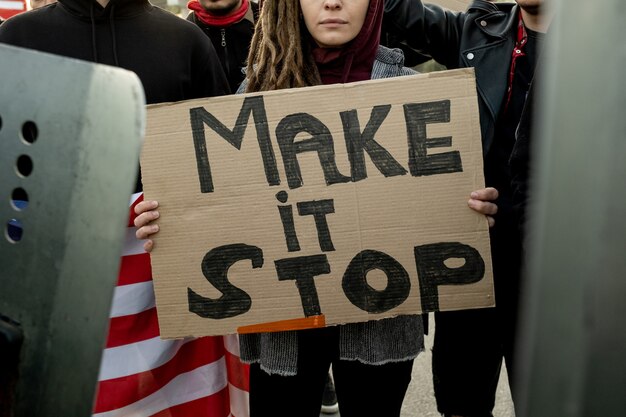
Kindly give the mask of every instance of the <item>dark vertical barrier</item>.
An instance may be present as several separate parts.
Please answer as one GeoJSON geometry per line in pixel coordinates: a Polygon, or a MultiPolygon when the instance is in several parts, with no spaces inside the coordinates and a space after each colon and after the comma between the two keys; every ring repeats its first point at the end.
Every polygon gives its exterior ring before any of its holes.
{"type": "Polygon", "coordinates": [[[136,76],[130,72],[0,45],[0,385],[0,414],[18,417],[87,417],[91,415],[113,292],[117,276],[122,245],[127,227],[129,199],[136,176],[145,113],[142,87],[136,76]]]}
{"type": "Polygon", "coordinates": [[[556,14],[547,49],[544,54],[543,95],[533,157],[536,179],[529,193],[536,201],[531,205],[530,218],[528,282],[521,342],[520,380],[518,417],[626,416],[626,118],[623,113],[626,106],[626,45],[622,40],[626,10],[625,0],[568,0],[556,2],[556,14]]]}
{"type": "Polygon", "coordinates": [[[21,346],[23,341],[23,334],[20,325],[6,317],[0,316],[0,417],[14,417],[14,406],[15,391],[19,375],[18,368],[19,363],[21,346]]]}

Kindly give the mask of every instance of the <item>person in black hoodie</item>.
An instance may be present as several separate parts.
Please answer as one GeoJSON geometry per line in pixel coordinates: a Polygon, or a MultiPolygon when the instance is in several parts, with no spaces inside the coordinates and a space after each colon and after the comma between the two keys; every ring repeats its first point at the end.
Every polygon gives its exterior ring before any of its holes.
{"type": "MultiPolygon", "coordinates": [[[[116,66],[135,72],[141,81],[145,92],[147,104],[169,102],[228,94],[229,87],[213,46],[197,27],[163,10],[153,6],[146,0],[60,0],[53,4],[15,16],[0,26],[0,43],[46,52],[92,62],[116,66]]],[[[139,174],[135,190],[139,192],[142,188],[139,174]]]]}
{"type": "Polygon", "coordinates": [[[228,94],[229,89],[214,48],[198,28],[166,11],[153,6],[146,0],[60,0],[54,4],[15,16],[0,27],[0,42],[12,45],[98,63],[111,65],[127,69],[136,73],[142,82],[148,104],[228,94]]]}
{"type": "Polygon", "coordinates": [[[194,23],[209,37],[215,48],[229,83],[231,92],[235,93],[244,78],[244,74],[242,70],[245,66],[249,48],[254,31],[254,25],[258,15],[259,5],[248,0],[190,0],[187,7],[192,11],[186,19],[194,23]]]}

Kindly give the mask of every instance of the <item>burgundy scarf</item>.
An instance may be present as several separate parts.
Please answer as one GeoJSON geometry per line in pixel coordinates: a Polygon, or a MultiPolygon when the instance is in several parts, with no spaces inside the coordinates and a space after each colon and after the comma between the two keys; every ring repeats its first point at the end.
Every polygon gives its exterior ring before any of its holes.
{"type": "Polygon", "coordinates": [[[187,4],[187,8],[193,11],[198,19],[205,24],[213,27],[224,28],[238,22],[243,19],[249,7],[249,0],[243,0],[241,6],[231,14],[224,16],[215,16],[206,11],[201,5],[198,0],[192,0],[187,4]]]}
{"type": "Polygon", "coordinates": [[[369,6],[363,26],[356,38],[346,45],[340,48],[321,48],[311,39],[314,46],[312,52],[319,71],[323,84],[344,83],[367,80],[371,79],[371,74],[380,41],[381,29],[384,9],[383,0],[370,0],[369,6]]]}

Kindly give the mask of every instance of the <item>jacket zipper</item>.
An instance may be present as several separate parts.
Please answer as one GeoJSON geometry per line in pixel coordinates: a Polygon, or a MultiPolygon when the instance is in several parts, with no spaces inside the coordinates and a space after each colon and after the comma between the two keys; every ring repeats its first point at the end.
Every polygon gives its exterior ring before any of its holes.
{"type": "Polygon", "coordinates": [[[226,33],[225,28],[221,28],[221,46],[223,47],[224,51],[224,55],[225,59],[224,60],[226,68],[226,75],[229,76],[230,72],[228,56],[227,50],[226,33]]]}

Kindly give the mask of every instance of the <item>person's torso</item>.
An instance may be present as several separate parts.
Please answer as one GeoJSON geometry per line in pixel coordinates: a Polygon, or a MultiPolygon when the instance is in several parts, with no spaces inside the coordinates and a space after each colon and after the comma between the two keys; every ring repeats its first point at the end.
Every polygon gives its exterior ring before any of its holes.
{"type": "Polygon", "coordinates": [[[28,24],[19,29],[25,33],[9,33],[7,42],[14,45],[87,61],[116,66],[135,72],[142,82],[148,103],[166,102],[206,96],[207,92],[198,92],[192,82],[192,73],[201,69],[193,67],[206,66],[206,56],[196,47],[203,34],[190,32],[185,26],[190,24],[166,12],[147,4],[143,12],[129,17],[101,20],[93,22],[72,15],[58,3],[33,11],[28,24]]]}

